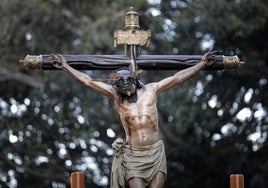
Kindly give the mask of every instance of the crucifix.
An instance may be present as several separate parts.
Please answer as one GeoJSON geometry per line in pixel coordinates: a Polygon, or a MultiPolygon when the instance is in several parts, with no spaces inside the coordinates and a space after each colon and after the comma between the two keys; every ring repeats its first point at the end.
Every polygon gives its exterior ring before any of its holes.
{"type": "MultiPolygon", "coordinates": [[[[144,45],[148,47],[150,43],[151,35],[151,30],[144,30],[140,29],[139,20],[139,14],[131,8],[125,15],[125,28],[114,32],[114,46],[121,45],[121,44],[125,46],[125,55],[63,55],[69,65],[78,70],[109,70],[118,69],[122,67],[131,66],[131,69],[134,73],[137,69],[148,70],[181,70],[193,66],[201,60],[202,55],[140,55],[140,47],[144,45]]],[[[53,56],[44,54],[42,55],[28,55],[21,61],[27,69],[42,69],[47,70],[58,69],[53,66],[53,56]]],[[[232,56],[216,55],[216,62],[212,66],[206,67],[202,70],[209,70],[238,69],[243,64],[237,56],[232,56]]]]}
{"type": "Polygon", "coordinates": [[[209,52],[202,56],[200,55],[140,55],[140,47],[144,45],[148,46],[151,38],[151,30],[141,30],[139,24],[139,14],[131,8],[125,15],[125,28],[114,32],[114,42],[115,46],[123,44],[125,47],[125,55],[32,55],[28,55],[21,61],[27,69],[42,69],[46,70],[59,69],[64,71],[84,85],[113,100],[115,107],[119,114],[125,133],[125,139],[120,138],[116,139],[112,146],[115,151],[113,159],[111,174],[111,187],[115,188],[120,187],[140,188],[147,187],[154,187],[158,188],[163,187],[165,178],[167,174],[166,160],[164,144],[159,135],[158,128],[157,98],[159,94],[187,80],[197,73],[202,70],[238,69],[242,64],[237,56],[231,56],[215,55],[215,52],[209,52]],[[148,70],[180,70],[173,75],[156,82],[145,84],[141,83],[139,77],[140,73],[139,69],[148,70]],[[110,80],[112,85],[104,83],[103,80],[99,80],[93,79],[88,75],[78,70],[115,69],[120,68],[124,68],[116,72],[110,80]]]}

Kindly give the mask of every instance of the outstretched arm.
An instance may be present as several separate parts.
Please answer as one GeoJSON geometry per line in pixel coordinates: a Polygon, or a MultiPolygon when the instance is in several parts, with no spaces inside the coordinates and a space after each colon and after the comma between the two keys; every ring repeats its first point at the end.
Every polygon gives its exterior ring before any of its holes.
{"type": "Polygon", "coordinates": [[[59,69],[63,70],[66,72],[76,80],[83,84],[84,85],[91,88],[96,91],[106,96],[113,98],[115,97],[116,93],[115,89],[111,86],[107,84],[101,82],[95,81],[89,76],[86,74],[75,69],[68,65],[65,59],[62,55],[52,55],[54,60],[52,65],[59,69]]]}
{"type": "Polygon", "coordinates": [[[205,66],[209,66],[216,62],[215,53],[217,52],[215,51],[211,52],[207,52],[202,58],[200,62],[201,63],[196,64],[196,65],[186,69],[182,70],[178,72],[172,76],[166,78],[156,83],[153,83],[155,90],[156,88],[156,93],[158,94],[167,90],[189,79],[190,78],[205,67],[205,66]]]}

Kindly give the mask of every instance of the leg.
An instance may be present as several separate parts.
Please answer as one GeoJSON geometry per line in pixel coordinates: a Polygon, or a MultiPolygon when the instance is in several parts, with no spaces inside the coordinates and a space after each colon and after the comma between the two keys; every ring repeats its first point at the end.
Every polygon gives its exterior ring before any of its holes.
{"type": "Polygon", "coordinates": [[[129,179],[128,182],[129,188],[145,188],[145,187],[141,178],[134,178],[136,177],[129,179]]]}
{"type": "Polygon", "coordinates": [[[163,188],[165,179],[165,175],[164,173],[159,171],[158,173],[157,171],[157,173],[153,179],[150,185],[149,184],[149,188],[163,188]]]}

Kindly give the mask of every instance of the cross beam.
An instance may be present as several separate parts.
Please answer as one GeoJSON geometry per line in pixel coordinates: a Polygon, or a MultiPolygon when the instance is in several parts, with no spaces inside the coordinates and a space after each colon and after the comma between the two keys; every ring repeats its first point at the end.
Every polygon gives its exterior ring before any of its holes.
{"type": "MultiPolygon", "coordinates": [[[[109,70],[118,69],[122,67],[126,67],[131,66],[131,60],[129,57],[122,55],[63,55],[69,65],[74,68],[80,70],[109,70]]],[[[199,63],[202,57],[201,55],[140,55],[135,59],[138,67],[143,70],[178,70],[185,69],[199,63]]],[[[35,69],[52,70],[56,69],[53,65],[53,61],[55,61],[51,55],[27,55],[24,60],[21,61],[27,69],[35,69]]],[[[217,61],[211,66],[203,68],[206,70],[213,70],[234,69],[238,69],[243,64],[237,56],[229,56],[217,55],[216,58],[217,61]]]]}
{"type": "MultiPolygon", "coordinates": [[[[122,67],[130,67],[133,73],[136,69],[150,70],[179,70],[188,68],[200,62],[202,55],[140,55],[140,46],[144,45],[149,46],[151,35],[151,30],[141,30],[139,24],[139,14],[131,8],[125,15],[125,29],[114,31],[114,47],[121,44],[125,45],[125,55],[63,55],[69,65],[76,69],[83,70],[105,70],[118,69],[122,67]]],[[[21,61],[27,69],[38,69],[51,70],[56,69],[53,65],[54,59],[52,55],[44,55],[28,55],[21,61]]],[[[217,61],[211,66],[205,68],[202,70],[213,70],[234,69],[238,69],[243,64],[237,56],[229,56],[219,55],[215,57],[217,61]]]]}

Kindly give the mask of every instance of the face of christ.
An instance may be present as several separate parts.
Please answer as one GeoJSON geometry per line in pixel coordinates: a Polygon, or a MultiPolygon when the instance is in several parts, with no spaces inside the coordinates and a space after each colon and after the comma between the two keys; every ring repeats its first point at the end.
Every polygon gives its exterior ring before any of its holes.
{"type": "Polygon", "coordinates": [[[122,69],[124,70],[120,70],[115,73],[111,75],[110,75],[113,79],[113,86],[117,91],[119,98],[119,100],[122,104],[125,98],[128,102],[132,103],[137,101],[137,89],[139,89],[143,87],[143,85],[138,79],[137,74],[138,74],[142,71],[138,71],[133,73],[129,70],[127,69],[122,69]]]}
{"type": "Polygon", "coordinates": [[[129,97],[130,96],[135,93],[136,93],[137,88],[136,83],[137,85],[137,78],[131,75],[131,72],[128,70],[121,70],[117,72],[117,73],[119,77],[116,81],[115,79],[113,86],[119,91],[123,94],[129,97]]]}

